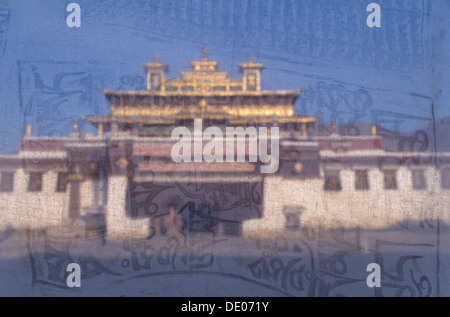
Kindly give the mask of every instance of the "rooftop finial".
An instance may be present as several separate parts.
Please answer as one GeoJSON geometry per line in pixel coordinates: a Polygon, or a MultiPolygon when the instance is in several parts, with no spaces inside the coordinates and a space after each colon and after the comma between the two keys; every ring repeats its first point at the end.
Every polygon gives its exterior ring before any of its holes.
{"type": "Polygon", "coordinates": [[[371,129],[372,136],[376,136],[377,134],[377,126],[374,124],[372,124],[371,129]]]}
{"type": "Polygon", "coordinates": [[[32,127],[30,123],[28,123],[27,126],[27,135],[29,138],[32,134],[32,127]]]}
{"type": "Polygon", "coordinates": [[[202,60],[206,61],[208,59],[207,46],[205,42],[203,46],[202,56],[202,60]]]}
{"type": "Polygon", "coordinates": [[[249,56],[249,63],[252,63],[253,61],[252,54],[250,51],[249,56]]]}
{"type": "Polygon", "coordinates": [[[155,55],[155,58],[154,63],[159,63],[159,56],[157,52],[155,55]]]}

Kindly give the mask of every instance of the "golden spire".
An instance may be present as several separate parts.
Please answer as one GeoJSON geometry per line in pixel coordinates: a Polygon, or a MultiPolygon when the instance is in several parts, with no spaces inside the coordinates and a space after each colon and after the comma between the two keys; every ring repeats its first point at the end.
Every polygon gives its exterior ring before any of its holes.
{"type": "Polygon", "coordinates": [[[375,124],[372,124],[371,129],[372,136],[376,136],[377,134],[377,128],[375,124]]]}
{"type": "Polygon", "coordinates": [[[246,63],[241,64],[239,65],[241,70],[242,71],[246,69],[258,70],[261,71],[264,67],[265,66],[261,63],[255,63],[253,59],[253,55],[250,51],[249,56],[249,61],[246,63]]]}
{"type": "Polygon", "coordinates": [[[98,123],[98,135],[101,136],[103,135],[103,123],[98,123]]]}
{"type": "Polygon", "coordinates": [[[73,132],[76,133],[78,132],[78,127],[77,120],[74,120],[73,128],[73,132]]]}
{"type": "Polygon", "coordinates": [[[30,137],[32,134],[32,127],[30,123],[28,123],[27,126],[27,130],[26,134],[27,132],[27,137],[30,137]]]}
{"type": "Polygon", "coordinates": [[[203,61],[207,61],[208,60],[207,45],[208,44],[204,43],[203,48],[202,55],[202,59],[203,61]]]}
{"type": "Polygon", "coordinates": [[[157,64],[159,63],[159,56],[157,52],[155,55],[154,63],[157,64]]]}

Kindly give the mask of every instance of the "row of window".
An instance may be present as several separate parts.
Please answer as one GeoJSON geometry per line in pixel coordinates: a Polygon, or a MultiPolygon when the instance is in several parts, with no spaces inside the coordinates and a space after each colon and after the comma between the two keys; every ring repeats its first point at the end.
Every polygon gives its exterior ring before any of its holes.
{"type": "MultiPolygon", "coordinates": [[[[324,190],[337,191],[342,190],[342,187],[339,170],[325,170],[325,179],[324,190]]],[[[425,171],[421,169],[412,170],[412,187],[416,190],[427,190],[427,185],[425,175],[425,171]]],[[[356,190],[369,190],[369,183],[368,170],[355,170],[355,183],[354,185],[356,190]]],[[[389,190],[395,190],[398,188],[397,179],[397,170],[383,170],[384,189],[389,190]]],[[[441,187],[444,189],[450,189],[450,169],[443,169],[441,175],[441,187]]]]}
{"type": "MultiPolygon", "coordinates": [[[[31,172],[29,174],[28,191],[32,192],[41,191],[43,183],[43,173],[39,172],[31,172]]],[[[14,185],[14,172],[1,172],[0,188],[0,192],[12,192],[14,185]]],[[[65,192],[66,190],[68,178],[68,173],[62,172],[58,174],[57,183],[55,191],[58,192],[65,192]]]]}
{"type": "MultiPolygon", "coordinates": [[[[339,170],[325,170],[325,180],[324,189],[330,191],[337,191],[342,190],[342,185],[339,170]]],[[[369,183],[368,170],[355,170],[355,190],[369,190],[369,183]]],[[[426,190],[427,186],[424,170],[419,169],[415,170],[412,170],[412,181],[413,189],[418,190],[426,190]]],[[[14,176],[14,172],[1,172],[0,188],[0,192],[13,192],[14,176]]],[[[384,182],[384,189],[389,190],[394,190],[398,188],[396,170],[383,170],[384,182]]],[[[39,172],[31,172],[29,175],[28,191],[34,192],[42,190],[42,183],[43,173],[39,172]]],[[[56,192],[65,192],[66,190],[68,178],[68,173],[60,172],[57,179],[56,192]]],[[[441,174],[441,187],[445,189],[450,189],[450,169],[444,169],[441,174]]]]}

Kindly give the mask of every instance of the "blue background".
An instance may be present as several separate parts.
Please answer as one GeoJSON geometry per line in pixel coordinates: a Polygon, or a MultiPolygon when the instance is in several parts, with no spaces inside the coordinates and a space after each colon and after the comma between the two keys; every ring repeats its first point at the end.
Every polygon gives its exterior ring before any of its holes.
{"type": "Polygon", "coordinates": [[[160,61],[169,64],[168,78],[179,77],[179,72],[190,68],[189,61],[200,59],[203,43],[207,42],[210,59],[220,61],[220,70],[229,71],[231,77],[239,77],[238,64],[247,61],[250,51],[256,61],[265,63],[262,79],[262,89],[306,89],[295,105],[297,113],[308,115],[322,115],[324,124],[334,121],[343,125],[355,121],[373,122],[393,131],[406,132],[422,128],[450,115],[449,99],[450,75],[449,58],[450,0],[391,0],[387,1],[341,0],[266,1],[240,0],[217,1],[117,0],[75,1],[81,6],[81,28],[68,28],[66,22],[68,1],[54,0],[0,0],[0,153],[17,152],[27,122],[33,124],[33,135],[68,135],[72,130],[73,121],[78,119],[80,128],[87,132],[96,132],[89,124],[81,121],[81,116],[107,115],[111,106],[98,88],[115,89],[146,89],[145,74],[142,64],[153,61],[155,53],[159,53],[160,61]],[[381,28],[368,28],[366,6],[375,1],[381,6],[381,28]]]}

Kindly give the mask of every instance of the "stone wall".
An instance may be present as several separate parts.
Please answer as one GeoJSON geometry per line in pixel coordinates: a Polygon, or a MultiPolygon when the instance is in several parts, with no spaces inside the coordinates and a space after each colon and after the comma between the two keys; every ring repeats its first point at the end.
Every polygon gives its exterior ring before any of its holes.
{"type": "MultiPolygon", "coordinates": [[[[286,230],[287,222],[291,222],[299,228],[320,226],[324,228],[347,228],[384,229],[406,221],[425,221],[429,219],[439,219],[445,224],[450,224],[450,190],[441,188],[440,171],[431,166],[424,168],[427,186],[426,190],[415,190],[412,186],[411,170],[404,166],[397,169],[397,190],[384,190],[383,172],[377,168],[369,168],[369,190],[355,190],[355,170],[347,166],[340,169],[342,191],[324,191],[324,167],[321,171],[321,178],[304,180],[294,179],[284,179],[278,176],[265,177],[264,188],[263,218],[244,221],[243,226],[243,235],[265,235],[286,230]]],[[[67,221],[68,217],[69,196],[71,183],[68,184],[66,192],[56,192],[57,171],[48,171],[43,173],[42,190],[34,192],[28,191],[29,174],[22,169],[18,169],[14,174],[14,192],[0,192],[0,230],[10,227],[18,229],[25,228],[37,229],[52,226],[59,226],[67,221]]],[[[105,210],[108,236],[121,237],[145,237],[149,234],[150,218],[130,219],[126,214],[127,176],[111,176],[108,181],[108,200],[105,210]]],[[[80,197],[82,209],[92,207],[93,198],[92,181],[86,180],[81,185],[80,197]]]]}
{"type": "Polygon", "coordinates": [[[0,192],[0,230],[10,227],[18,229],[27,228],[32,228],[34,229],[61,225],[68,215],[69,189],[64,192],[56,192],[57,176],[57,172],[53,171],[43,172],[42,181],[42,191],[28,191],[29,175],[24,169],[17,169],[14,173],[13,192],[0,192]]]}
{"type": "Polygon", "coordinates": [[[344,166],[340,171],[342,190],[338,191],[324,191],[324,171],[322,167],[320,179],[300,180],[292,179],[288,180],[277,177],[266,177],[264,185],[264,219],[251,220],[244,223],[243,231],[249,235],[268,236],[273,233],[285,230],[289,218],[287,214],[295,218],[292,214],[298,213],[299,229],[307,226],[327,228],[345,228],[384,229],[406,221],[424,221],[438,218],[445,223],[450,223],[449,209],[445,206],[450,206],[450,190],[441,188],[440,172],[430,166],[425,168],[425,175],[427,186],[426,190],[417,190],[412,188],[412,181],[411,170],[406,167],[397,168],[397,190],[385,190],[382,170],[375,168],[369,169],[369,190],[355,190],[355,173],[353,169],[344,166]]]}

